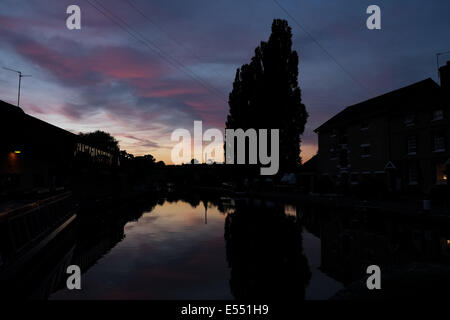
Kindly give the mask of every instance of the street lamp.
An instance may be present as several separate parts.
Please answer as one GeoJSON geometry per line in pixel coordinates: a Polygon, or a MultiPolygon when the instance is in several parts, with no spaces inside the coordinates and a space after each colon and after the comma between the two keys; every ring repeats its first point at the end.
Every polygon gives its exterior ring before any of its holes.
{"type": "Polygon", "coordinates": [[[20,96],[21,82],[21,78],[24,77],[31,77],[31,75],[23,75],[21,71],[14,70],[6,67],[3,67],[3,69],[14,72],[18,73],[19,79],[18,96],[18,100],[17,105],[19,108],[20,102],[20,96]]]}

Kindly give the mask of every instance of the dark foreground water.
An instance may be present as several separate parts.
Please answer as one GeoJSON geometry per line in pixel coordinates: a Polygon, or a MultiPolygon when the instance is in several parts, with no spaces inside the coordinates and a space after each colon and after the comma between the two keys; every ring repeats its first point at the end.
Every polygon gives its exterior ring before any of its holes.
{"type": "Polygon", "coordinates": [[[224,299],[231,298],[228,282],[229,274],[225,255],[224,226],[225,216],[214,207],[208,208],[207,216],[208,220],[205,225],[205,209],[202,205],[195,208],[184,202],[158,204],[151,212],[144,212],[138,220],[126,223],[124,227],[124,239],[96,262],[82,277],[82,291],[60,290],[51,296],[56,299],[72,299],[76,298],[89,299],[216,299],[224,299]]]}
{"type": "Polygon", "coordinates": [[[406,216],[394,213],[383,213],[361,208],[341,209],[310,205],[247,199],[235,199],[183,194],[170,195],[157,199],[144,199],[138,203],[93,208],[79,212],[76,225],[58,237],[57,245],[32,268],[30,287],[22,291],[24,296],[34,298],[71,299],[262,299],[266,301],[274,299],[328,299],[338,293],[342,297],[343,289],[354,288],[343,292],[352,298],[362,296],[368,292],[365,282],[367,267],[374,264],[381,267],[383,280],[382,297],[448,295],[447,289],[450,284],[450,225],[448,217],[406,216]],[[81,290],[67,290],[67,265],[77,265],[82,269],[81,290]],[[364,285],[357,287],[350,285],[359,281],[364,285]]]}
{"type": "MultiPolygon", "coordinates": [[[[341,283],[328,276],[319,269],[321,262],[321,246],[320,239],[304,229],[297,221],[295,206],[244,200],[221,199],[217,205],[206,201],[192,204],[182,201],[164,202],[143,213],[137,220],[128,222],[114,232],[97,237],[90,236],[88,230],[85,235],[91,243],[81,243],[71,263],[78,263],[84,272],[82,276],[82,290],[60,289],[51,295],[50,299],[231,299],[235,296],[240,297],[277,294],[282,290],[307,299],[327,299],[343,287],[341,283]],[[267,216],[259,221],[258,215],[267,216]]],[[[89,229],[102,228],[102,224],[89,229]]]]}

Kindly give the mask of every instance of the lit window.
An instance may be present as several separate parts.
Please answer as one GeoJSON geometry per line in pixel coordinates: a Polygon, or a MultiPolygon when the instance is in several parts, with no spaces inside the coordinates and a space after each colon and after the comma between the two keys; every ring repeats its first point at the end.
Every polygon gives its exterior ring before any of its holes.
{"type": "Polygon", "coordinates": [[[415,114],[411,113],[409,114],[405,117],[404,124],[408,126],[410,126],[414,125],[415,121],[415,114]]]}
{"type": "Polygon", "coordinates": [[[408,155],[415,155],[417,150],[417,143],[416,136],[409,136],[407,139],[407,151],[408,155]]]}
{"type": "Polygon", "coordinates": [[[442,109],[436,109],[438,110],[434,110],[432,116],[432,120],[434,121],[438,120],[442,120],[444,118],[444,114],[442,109]]]}
{"type": "Polygon", "coordinates": [[[441,152],[445,151],[445,139],[444,135],[440,134],[436,134],[434,137],[434,152],[441,152]]]}
{"type": "Polygon", "coordinates": [[[441,163],[436,165],[436,184],[446,184],[447,182],[447,175],[445,171],[445,164],[441,163]]]}
{"type": "Polygon", "coordinates": [[[297,211],[295,206],[289,205],[285,205],[285,215],[287,216],[291,216],[296,217],[297,215],[297,211]]]}

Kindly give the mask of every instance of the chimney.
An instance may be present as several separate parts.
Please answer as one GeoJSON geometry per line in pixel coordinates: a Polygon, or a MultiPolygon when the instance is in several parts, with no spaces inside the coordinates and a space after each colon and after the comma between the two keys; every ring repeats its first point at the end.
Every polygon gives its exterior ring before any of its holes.
{"type": "Polygon", "coordinates": [[[450,96],[450,61],[447,61],[446,65],[443,66],[439,68],[440,79],[441,87],[445,93],[449,96],[450,96]]]}

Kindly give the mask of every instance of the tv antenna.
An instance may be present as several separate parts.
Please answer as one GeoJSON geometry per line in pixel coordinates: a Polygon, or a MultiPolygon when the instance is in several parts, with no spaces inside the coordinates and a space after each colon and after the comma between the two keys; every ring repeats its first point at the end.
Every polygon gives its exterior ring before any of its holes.
{"type": "Polygon", "coordinates": [[[19,79],[18,92],[18,96],[17,107],[19,107],[20,103],[20,97],[21,85],[21,81],[22,77],[31,77],[31,75],[25,75],[21,73],[23,72],[16,70],[5,67],[2,68],[4,69],[13,72],[18,73],[19,79]]]}
{"type": "Polygon", "coordinates": [[[437,71],[438,75],[438,79],[440,79],[439,68],[439,57],[442,55],[450,54],[450,51],[445,51],[447,52],[441,52],[436,54],[437,71]]]}

